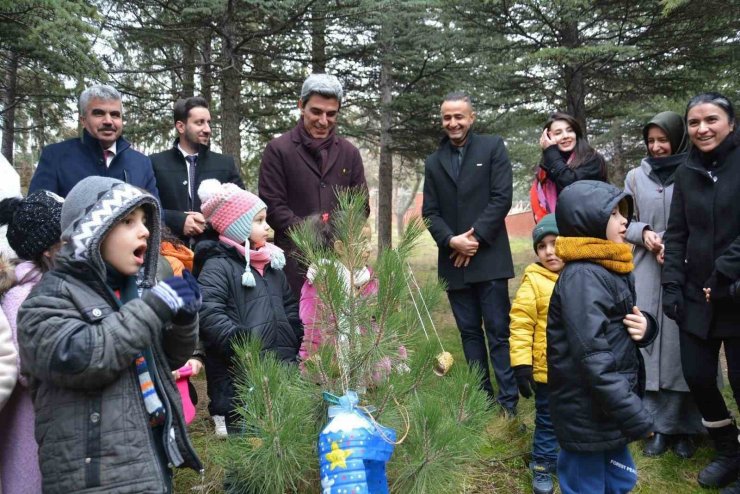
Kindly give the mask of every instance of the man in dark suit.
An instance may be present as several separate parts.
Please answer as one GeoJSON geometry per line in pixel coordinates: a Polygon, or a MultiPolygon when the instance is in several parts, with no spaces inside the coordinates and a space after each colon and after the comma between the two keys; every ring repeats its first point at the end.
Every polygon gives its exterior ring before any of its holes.
{"type": "Polygon", "coordinates": [[[81,180],[89,176],[101,176],[115,178],[144,189],[156,197],[158,193],[151,162],[147,156],[135,150],[122,135],[124,129],[122,100],[121,95],[115,88],[107,85],[93,85],[82,92],[78,100],[79,116],[83,129],[81,136],[49,145],[43,148],[35,171],[29,186],[29,193],[41,189],[51,191],[63,197],[81,180]]]}
{"type": "Polygon", "coordinates": [[[291,130],[269,142],[263,154],[259,175],[259,196],[267,204],[267,221],[275,231],[275,244],[286,252],[286,265],[284,270],[296,298],[300,298],[305,271],[298,263],[293,254],[295,247],[288,235],[289,230],[309,215],[331,213],[337,206],[337,189],[358,189],[367,194],[367,189],[362,159],[359,151],[352,143],[336,134],[336,126],[341,106],[343,94],[342,86],[336,77],[326,74],[313,74],[304,81],[298,103],[301,117],[297,125],[291,130]]]}
{"type": "Polygon", "coordinates": [[[442,126],[446,135],[439,147],[426,161],[422,214],[429,223],[429,230],[438,246],[438,275],[446,282],[448,296],[461,336],[464,354],[469,365],[478,367],[482,373],[481,387],[511,416],[515,415],[518,401],[518,392],[509,357],[509,314],[508,279],[513,277],[513,266],[505,220],[512,203],[512,169],[503,140],[500,136],[479,135],[470,131],[476,117],[470,99],[464,92],[447,94],[441,106],[442,126]],[[488,359],[489,353],[498,386],[498,395],[494,395],[489,372],[488,359]]]}
{"type": "Polygon", "coordinates": [[[165,211],[165,223],[170,230],[192,248],[196,242],[206,238],[216,238],[215,233],[206,222],[200,210],[200,200],[197,193],[200,183],[206,179],[216,179],[223,183],[230,182],[244,188],[243,183],[232,157],[213,152],[209,148],[211,133],[211,119],[207,101],[200,96],[177,100],[174,106],[174,123],[178,135],[171,149],[150,156],[153,166],[162,206],[165,211]]]}

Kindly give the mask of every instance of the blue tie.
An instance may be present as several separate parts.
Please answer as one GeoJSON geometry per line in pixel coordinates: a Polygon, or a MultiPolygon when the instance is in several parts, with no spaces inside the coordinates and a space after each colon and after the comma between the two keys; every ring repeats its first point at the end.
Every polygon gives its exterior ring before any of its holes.
{"type": "Polygon", "coordinates": [[[196,189],[196,175],[197,155],[190,155],[185,157],[189,164],[188,168],[189,198],[190,210],[193,211],[194,209],[196,189]]]}

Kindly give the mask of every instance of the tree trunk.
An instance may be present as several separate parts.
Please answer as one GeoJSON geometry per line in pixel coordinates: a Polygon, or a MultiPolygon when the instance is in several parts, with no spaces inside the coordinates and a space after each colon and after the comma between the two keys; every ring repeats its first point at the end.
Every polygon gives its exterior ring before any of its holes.
{"type": "MultiPolygon", "coordinates": [[[[586,93],[585,82],[582,66],[575,61],[569,59],[564,68],[564,78],[566,94],[566,100],[567,112],[573,116],[579,123],[585,133],[587,133],[586,122],[585,97],[586,93]]],[[[563,28],[563,45],[570,48],[577,48],[580,46],[579,33],[577,21],[568,21],[563,28]]]]}
{"type": "Polygon", "coordinates": [[[209,32],[203,41],[201,49],[202,58],[201,75],[201,89],[200,93],[210,106],[212,98],[212,89],[213,83],[211,60],[212,62],[212,42],[210,34],[209,32]]]}
{"type": "Polygon", "coordinates": [[[326,73],[326,42],[325,37],[326,27],[325,14],[312,8],[311,17],[311,61],[313,73],[326,73]]]}
{"type": "Polygon", "coordinates": [[[182,98],[186,98],[194,96],[195,86],[195,59],[196,53],[194,40],[189,39],[184,42],[182,47],[184,63],[183,62],[182,84],[182,88],[179,95],[182,98]]]}
{"type": "Polygon", "coordinates": [[[15,131],[15,116],[17,85],[17,75],[19,63],[19,57],[16,51],[11,50],[8,54],[7,68],[5,85],[6,85],[5,97],[3,103],[2,124],[3,133],[2,140],[2,153],[9,162],[13,165],[13,158],[15,131]]]}
{"type": "Polygon", "coordinates": [[[241,170],[243,179],[248,182],[248,177],[241,168],[241,135],[240,131],[241,113],[240,109],[241,95],[241,67],[240,56],[234,49],[234,41],[237,37],[238,27],[234,23],[231,14],[223,27],[224,34],[222,53],[221,94],[221,120],[222,152],[227,155],[233,156],[237,169],[241,170]]]}
{"type": "Polygon", "coordinates": [[[379,84],[381,100],[380,145],[378,190],[378,239],[379,249],[392,246],[392,213],[393,171],[393,158],[391,150],[392,140],[391,132],[392,120],[392,80],[390,56],[390,43],[386,38],[387,42],[381,44],[383,59],[381,63],[380,80],[379,84]]]}

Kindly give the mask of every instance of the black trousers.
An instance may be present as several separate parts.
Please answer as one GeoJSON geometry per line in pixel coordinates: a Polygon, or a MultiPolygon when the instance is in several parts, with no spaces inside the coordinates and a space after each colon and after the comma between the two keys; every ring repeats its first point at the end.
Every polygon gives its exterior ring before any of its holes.
{"type": "Polygon", "coordinates": [[[477,367],[482,374],[481,386],[489,395],[492,401],[496,401],[509,410],[513,410],[518,402],[518,390],[510,362],[509,347],[509,316],[510,304],[508,292],[508,280],[502,279],[471,284],[468,288],[448,291],[448,297],[461,337],[464,355],[469,365],[477,367]],[[498,387],[498,396],[494,395],[489,370],[489,354],[498,387]]]}
{"type": "Polygon", "coordinates": [[[693,397],[705,421],[713,422],[727,419],[730,415],[720,390],[717,385],[717,374],[720,348],[723,343],[728,367],[728,378],[736,403],[740,403],[740,338],[731,338],[703,339],[684,331],[680,331],[680,341],[681,357],[684,376],[693,397]]]}

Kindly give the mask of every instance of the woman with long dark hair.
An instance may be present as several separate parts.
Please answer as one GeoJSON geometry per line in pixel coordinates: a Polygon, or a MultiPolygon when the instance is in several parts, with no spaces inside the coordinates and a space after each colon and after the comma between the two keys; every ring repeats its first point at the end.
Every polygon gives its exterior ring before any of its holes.
{"type": "Polygon", "coordinates": [[[575,118],[565,112],[553,112],[547,120],[540,138],[540,143],[543,153],[530,194],[533,213],[537,222],[547,214],[555,212],[557,197],[564,188],[578,180],[592,180],[607,181],[607,173],[605,159],[591,147],[581,126],[575,118]]]}
{"type": "Polygon", "coordinates": [[[658,336],[650,346],[641,349],[646,369],[646,392],[643,400],[646,408],[655,418],[655,434],[646,441],[643,453],[648,456],[660,456],[671,446],[678,457],[691,458],[696,450],[692,437],[702,432],[701,416],[684,379],[681,365],[678,329],[675,322],[664,316],[661,306],[660,289],[663,258],[663,237],[668,220],[676,170],[687,158],[688,138],[683,117],[675,112],[667,111],[655,115],[643,128],[643,137],[648,156],[643,159],[638,167],[628,172],[625,182],[625,191],[633,196],[634,216],[627,229],[626,240],[634,245],[634,271],[637,306],[655,316],[660,328],[658,336]]]}
{"type": "MultiPolygon", "coordinates": [[[[663,273],[663,312],[678,323],[682,365],[685,379],[703,418],[703,423],[715,445],[716,457],[697,477],[702,487],[722,487],[738,479],[738,429],[717,386],[717,371],[720,346],[724,345],[729,380],[736,403],[740,400],[740,315],[735,294],[740,274],[740,204],[737,199],[740,188],[740,134],[731,102],[720,93],[702,93],[689,100],[685,116],[688,133],[692,145],[686,163],[677,169],[668,226],[665,236],[665,261],[663,273]]],[[[740,482],[734,482],[723,494],[740,494],[740,482]]]]}

